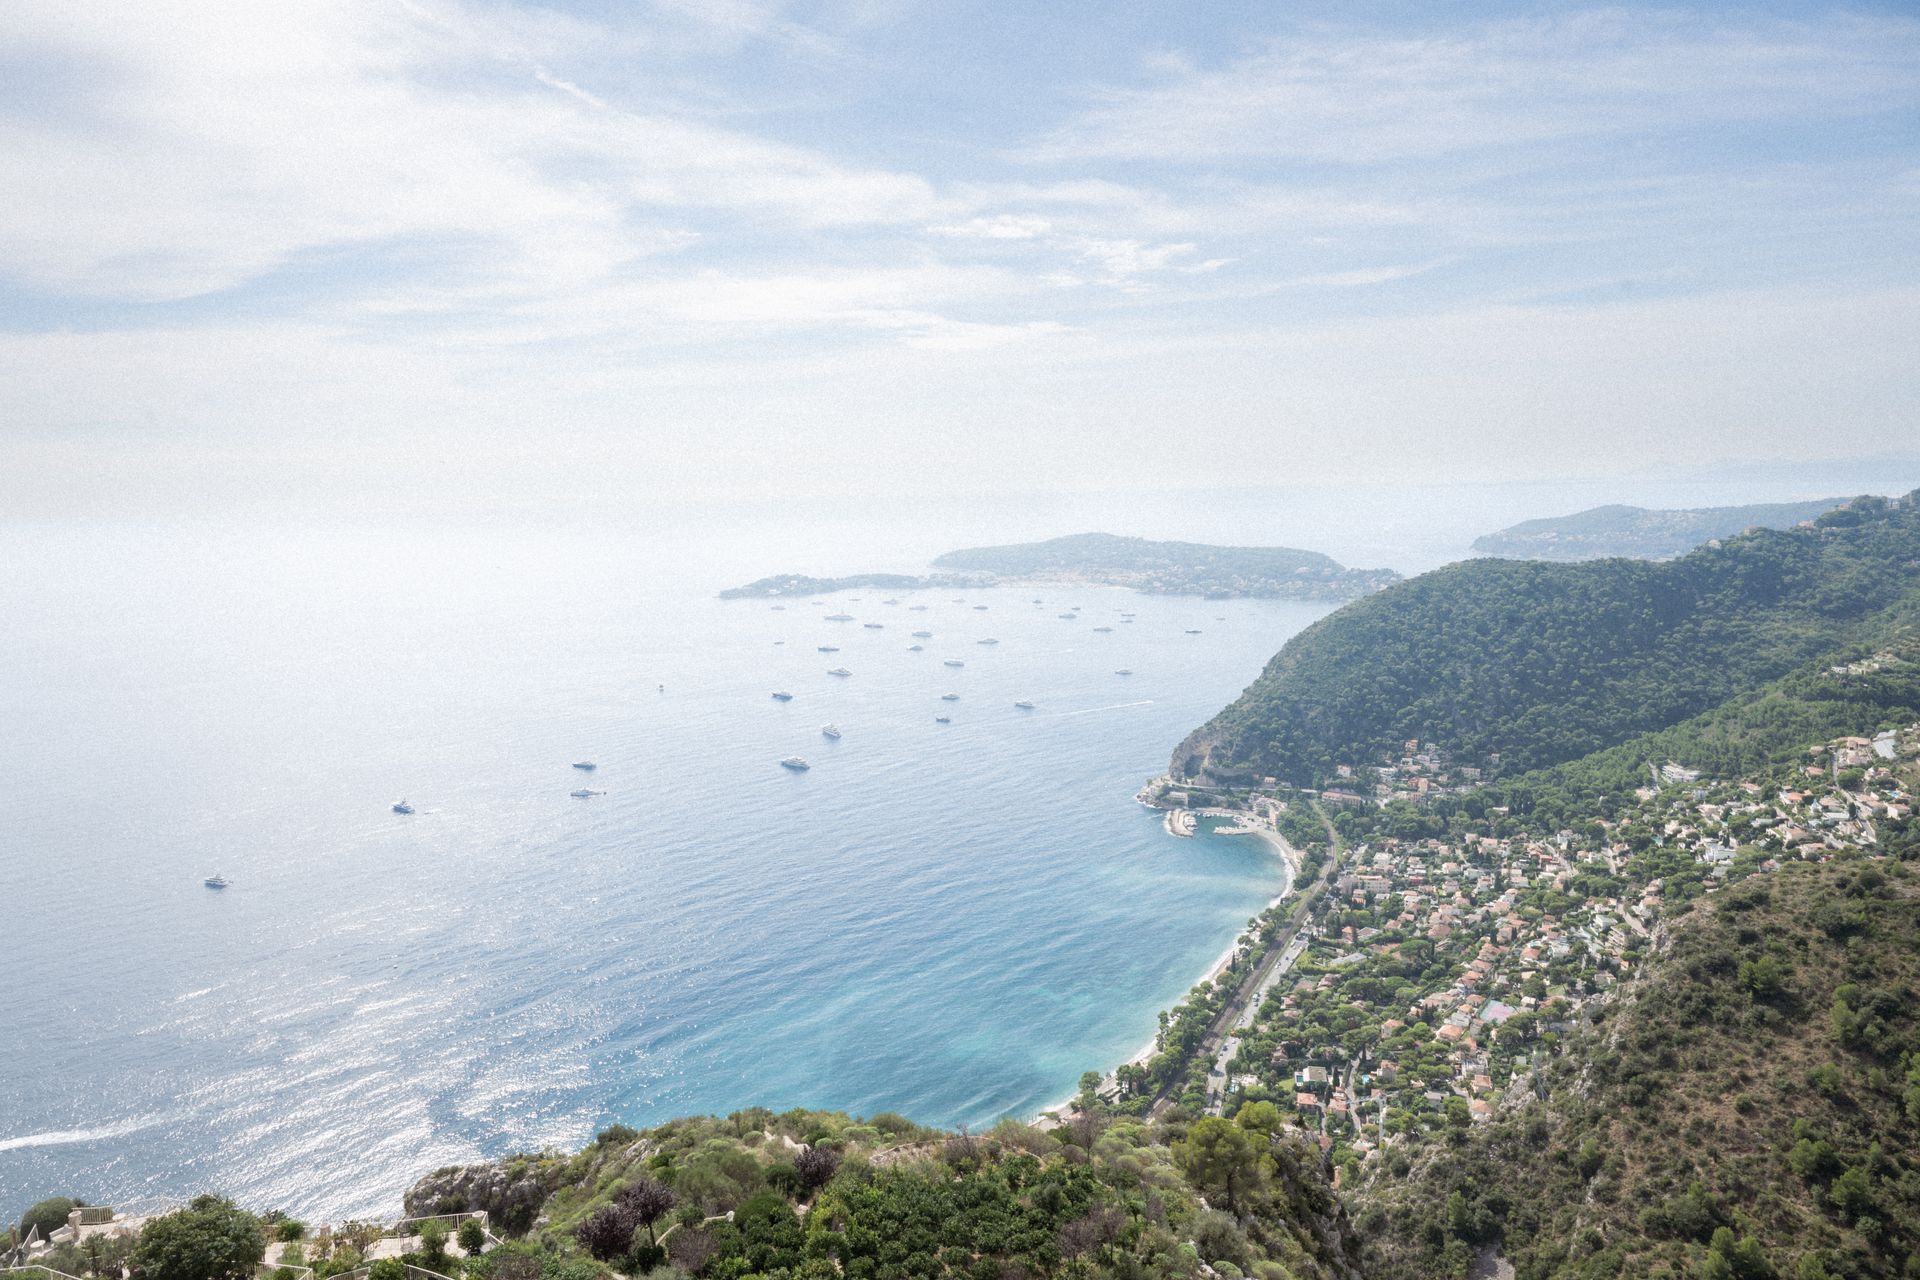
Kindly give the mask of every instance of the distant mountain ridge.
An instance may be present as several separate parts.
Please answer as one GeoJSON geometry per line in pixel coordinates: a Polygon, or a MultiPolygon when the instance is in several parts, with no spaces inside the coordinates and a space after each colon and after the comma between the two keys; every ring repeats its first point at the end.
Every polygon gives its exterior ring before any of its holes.
{"type": "Polygon", "coordinates": [[[1337,601],[1355,599],[1399,580],[1399,574],[1387,569],[1350,569],[1322,553],[1286,547],[1236,547],[1088,533],[1035,542],[963,549],[940,555],[932,565],[949,572],[930,575],[866,574],[835,578],[776,575],[721,592],[722,598],[761,598],[817,594],[864,588],[900,590],[977,587],[1022,581],[1090,583],[1125,586],[1147,593],[1337,601]]]}
{"type": "Polygon", "coordinates": [[[1471,546],[1476,553],[1509,558],[1573,561],[1616,556],[1643,559],[1665,559],[1681,555],[1710,540],[1729,537],[1755,527],[1785,529],[1813,519],[1847,501],[1833,498],[1804,502],[1764,504],[1710,508],[1659,510],[1618,504],[1595,507],[1566,516],[1528,520],[1477,538],[1471,546]]]}
{"type": "Polygon", "coordinates": [[[1920,592],[1920,491],[1901,499],[1862,498],[1819,517],[1812,527],[1756,531],[1660,564],[1617,559],[1576,564],[1474,560],[1436,570],[1350,604],[1293,637],[1242,696],[1180,745],[1171,763],[1174,775],[1233,780],[1270,776],[1306,786],[1325,782],[1342,766],[1368,767],[1418,738],[1465,762],[1507,775],[1570,761],[1687,720],[1878,629],[1886,612],[1920,592]]]}

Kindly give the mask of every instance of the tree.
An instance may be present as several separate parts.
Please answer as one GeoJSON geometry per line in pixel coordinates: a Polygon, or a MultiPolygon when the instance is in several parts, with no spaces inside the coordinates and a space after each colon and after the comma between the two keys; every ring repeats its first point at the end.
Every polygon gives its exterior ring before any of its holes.
{"type": "Polygon", "coordinates": [[[1785,973],[1778,960],[1771,955],[1763,955],[1755,959],[1743,962],[1739,968],[1738,978],[1750,991],[1754,999],[1764,1002],[1776,999],[1785,991],[1785,973]]]}
{"type": "Polygon", "coordinates": [[[446,1222],[438,1218],[430,1218],[421,1224],[419,1235],[421,1250],[431,1266],[436,1267],[445,1264],[446,1248],[450,1233],[446,1222]]]}
{"type": "Polygon", "coordinates": [[[1235,1122],[1239,1127],[1252,1133],[1257,1133],[1270,1138],[1281,1126],[1281,1115],[1277,1106],[1270,1101],[1255,1101],[1242,1104],[1235,1114],[1235,1122]]]}
{"type": "Polygon", "coordinates": [[[1867,1170],[1858,1166],[1848,1169],[1837,1177],[1829,1189],[1828,1200],[1845,1217],[1850,1220],[1856,1219],[1872,1210],[1873,1203],[1871,1179],[1867,1170]]]}
{"type": "Polygon", "coordinates": [[[36,1228],[42,1241],[48,1239],[52,1232],[67,1225],[71,1211],[75,1208],[84,1206],[84,1201],[63,1197],[54,1197],[40,1201],[28,1209],[21,1217],[19,1230],[23,1239],[36,1228]]]}
{"type": "Polygon", "coordinates": [[[249,1280],[265,1253],[265,1237],[259,1220],[224,1198],[204,1194],[191,1202],[188,1208],[148,1221],[129,1260],[134,1280],[249,1280]]]}
{"type": "Polygon", "coordinates": [[[642,1175],[620,1193],[616,1203],[634,1222],[647,1228],[649,1245],[657,1244],[654,1233],[654,1224],[675,1205],[675,1193],[664,1184],[648,1176],[642,1175]]]}
{"type": "Polygon", "coordinates": [[[1259,1178],[1261,1152],[1254,1139],[1248,1132],[1222,1117],[1207,1116],[1196,1122],[1189,1130],[1187,1138],[1175,1144],[1173,1150],[1175,1159],[1190,1182],[1204,1193],[1220,1192],[1227,1206],[1237,1210],[1242,1196],[1259,1178]]]}
{"type": "Polygon", "coordinates": [[[816,1191],[827,1184],[838,1170],[841,1160],[838,1152],[818,1147],[809,1147],[795,1158],[794,1165],[802,1186],[809,1192],[816,1191]]]}
{"type": "Polygon", "coordinates": [[[621,1204],[604,1205],[581,1222],[576,1229],[576,1237],[593,1257],[604,1262],[620,1258],[630,1251],[637,1220],[621,1204]]]}
{"type": "Polygon", "coordinates": [[[470,1217],[461,1222],[457,1234],[458,1243],[463,1252],[470,1256],[479,1254],[484,1250],[486,1241],[485,1231],[478,1219],[470,1217]]]}

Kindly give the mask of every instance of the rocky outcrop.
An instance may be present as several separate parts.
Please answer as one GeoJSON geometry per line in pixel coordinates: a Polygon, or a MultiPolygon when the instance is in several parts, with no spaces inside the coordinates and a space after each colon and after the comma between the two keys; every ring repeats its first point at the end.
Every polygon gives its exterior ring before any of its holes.
{"type": "Polygon", "coordinates": [[[441,1168],[421,1178],[403,1197],[407,1216],[414,1217],[485,1210],[495,1231],[518,1235],[532,1226],[543,1204],[559,1184],[565,1168],[563,1160],[520,1155],[501,1161],[441,1168]]]}

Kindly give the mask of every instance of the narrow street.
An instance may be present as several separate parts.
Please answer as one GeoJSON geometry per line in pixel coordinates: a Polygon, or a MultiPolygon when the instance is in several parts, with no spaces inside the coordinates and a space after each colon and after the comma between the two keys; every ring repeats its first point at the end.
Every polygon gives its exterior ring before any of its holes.
{"type": "MultiPolygon", "coordinates": [[[[1225,1082],[1225,1068],[1235,1050],[1237,1033],[1250,1025],[1269,987],[1292,966],[1309,941],[1302,928],[1321,896],[1326,892],[1344,862],[1345,846],[1325,812],[1316,804],[1313,809],[1327,830],[1331,854],[1313,883],[1307,888],[1263,960],[1251,970],[1212,1021],[1195,1052],[1212,1063],[1209,1076],[1210,1110],[1217,1110],[1225,1082]]],[[[1164,1089],[1155,1099],[1151,1112],[1156,1118],[1172,1106],[1172,1093],[1164,1089]]]]}

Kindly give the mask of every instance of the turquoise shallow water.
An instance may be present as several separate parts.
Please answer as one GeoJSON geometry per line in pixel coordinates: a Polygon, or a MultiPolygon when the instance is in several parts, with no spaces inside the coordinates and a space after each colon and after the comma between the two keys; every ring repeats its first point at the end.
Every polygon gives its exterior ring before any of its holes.
{"type": "Polygon", "coordinates": [[[1114,589],[1019,589],[806,603],[719,602],[714,589],[749,573],[656,539],[279,535],[267,539],[43,526],[0,531],[0,866],[9,888],[0,962],[11,998],[0,1050],[0,1211],[57,1191],[105,1202],[174,1199],[210,1187],[314,1217],[391,1212],[413,1177],[439,1163],[585,1139],[596,1126],[756,1104],[900,1111],[930,1122],[979,1124],[1040,1108],[1138,1048],[1171,1004],[1282,883],[1265,846],[1227,839],[1172,840],[1130,796],[1184,733],[1232,698],[1320,607],[1152,598],[1114,589]],[[791,753],[813,762],[804,775],[777,767],[791,753]],[[200,885],[216,869],[234,882],[224,893],[200,885]]]}

